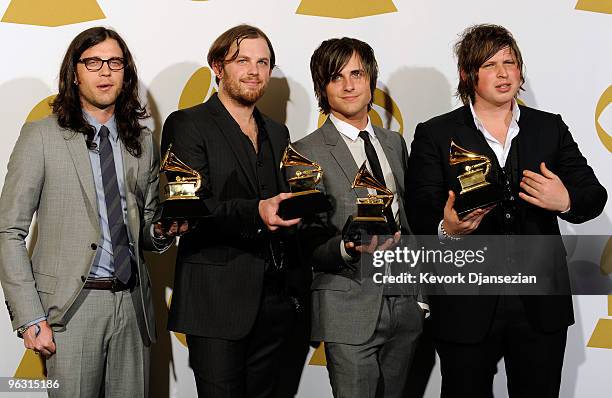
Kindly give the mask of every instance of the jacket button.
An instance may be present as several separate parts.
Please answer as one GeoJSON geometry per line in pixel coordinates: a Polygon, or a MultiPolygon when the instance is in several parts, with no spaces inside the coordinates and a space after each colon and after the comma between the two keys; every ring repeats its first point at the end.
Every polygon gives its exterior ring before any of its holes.
{"type": "Polygon", "coordinates": [[[91,247],[92,250],[97,250],[97,246],[98,247],[96,243],[91,243],[90,247],[91,247]]]}

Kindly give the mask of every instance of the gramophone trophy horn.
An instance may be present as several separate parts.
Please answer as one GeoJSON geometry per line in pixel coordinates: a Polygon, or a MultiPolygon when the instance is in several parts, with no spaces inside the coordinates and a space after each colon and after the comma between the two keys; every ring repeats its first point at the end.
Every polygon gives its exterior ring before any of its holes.
{"type": "Polygon", "coordinates": [[[176,219],[199,218],[208,215],[209,213],[200,197],[197,194],[202,184],[202,178],[199,172],[192,168],[182,161],[171,151],[172,143],[166,152],[160,165],[160,173],[166,176],[167,182],[163,189],[162,215],[161,218],[166,220],[171,219],[176,219]]]}
{"type": "Polygon", "coordinates": [[[489,177],[491,169],[491,160],[486,156],[466,149],[458,145],[451,139],[449,154],[449,165],[458,167],[457,178],[461,187],[461,191],[456,196],[455,209],[460,217],[474,210],[492,205],[502,200],[503,196],[503,192],[501,188],[498,184],[494,184],[486,178],[489,177]]]}
{"type": "Polygon", "coordinates": [[[375,178],[367,168],[365,161],[359,169],[352,184],[352,189],[359,187],[376,190],[377,194],[368,194],[367,197],[359,197],[356,202],[357,208],[357,214],[349,216],[343,230],[343,240],[346,242],[353,242],[362,244],[370,240],[366,238],[376,235],[391,235],[391,229],[388,223],[394,220],[387,220],[385,213],[385,209],[392,203],[394,195],[386,186],[375,178]]]}
{"type": "Polygon", "coordinates": [[[178,158],[175,154],[171,152],[171,144],[164,157],[160,166],[160,173],[171,174],[176,175],[173,182],[168,177],[168,183],[164,188],[165,200],[172,200],[198,199],[197,192],[201,186],[202,179],[200,173],[188,166],[178,158]]]}
{"type": "Polygon", "coordinates": [[[389,190],[386,186],[375,178],[367,168],[365,161],[357,172],[351,188],[362,187],[368,189],[373,189],[377,191],[377,194],[368,194],[368,197],[364,198],[358,198],[357,202],[358,208],[358,215],[359,213],[360,203],[366,204],[367,203],[381,203],[384,205],[382,210],[390,205],[393,199],[393,192],[389,190]]]}
{"type": "Polygon", "coordinates": [[[284,219],[289,219],[300,218],[305,216],[328,211],[332,208],[329,200],[316,187],[323,175],[323,171],[320,165],[301,154],[289,143],[283,154],[280,165],[281,170],[290,167],[299,167],[292,177],[287,178],[288,185],[292,193],[292,197],[281,202],[279,206],[279,215],[284,219]]]}
{"type": "Polygon", "coordinates": [[[477,189],[490,184],[486,179],[491,167],[491,162],[488,157],[467,150],[457,145],[451,140],[449,160],[449,165],[464,165],[464,172],[458,175],[459,182],[462,188],[461,194],[477,189]]]}
{"type": "Polygon", "coordinates": [[[301,166],[312,167],[296,171],[294,176],[287,179],[290,186],[291,192],[295,195],[305,194],[307,192],[316,191],[315,187],[321,180],[323,173],[320,165],[312,161],[301,154],[289,143],[283,154],[281,161],[280,169],[292,166],[301,166]]]}

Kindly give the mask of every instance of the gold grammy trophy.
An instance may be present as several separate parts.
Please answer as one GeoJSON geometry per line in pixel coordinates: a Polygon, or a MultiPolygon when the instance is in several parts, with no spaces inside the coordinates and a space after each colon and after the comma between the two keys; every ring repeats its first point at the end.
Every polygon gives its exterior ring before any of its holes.
{"type": "Polygon", "coordinates": [[[449,155],[449,166],[459,166],[459,171],[457,178],[461,187],[460,193],[456,194],[456,198],[454,207],[460,217],[474,210],[492,205],[499,202],[503,199],[503,192],[499,185],[491,182],[486,178],[490,175],[491,167],[491,160],[486,156],[478,154],[461,147],[451,140],[449,155]]]}
{"type": "Polygon", "coordinates": [[[162,220],[200,218],[210,214],[201,198],[197,194],[202,184],[202,178],[199,172],[190,167],[179,159],[175,154],[171,152],[172,145],[170,145],[160,165],[160,173],[165,174],[167,179],[167,183],[164,187],[163,193],[164,199],[162,203],[162,220]]]}
{"type": "Polygon", "coordinates": [[[358,187],[377,190],[377,194],[370,194],[366,197],[357,198],[357,214],[349,216],[343,230],[343,239],[345,242],[366,243],[367,237],[371,237],[375,235],[390,235],[392,230],[389,224],[395,220],[387,220],[385,213],[385,209],[389,207],[393,201],[394,195],[386,186],[375,178],[367,168],[365,160],[356,175],[352,185],[353,189],[358,187]]]}
{"type": "Polygon", "coordinates": [[[293,166],[304,167],[311,167],[296,171],[294,176],[287,179],[290,189],[292,193],[292,197],[281,202],[279,208],[279,215],[285,220],[299,218],[306,216],[331,210],[331,204],[324,194],[315,187],[321,180],[323,173],[321,166],[302,155],[289,143],[283,154],[280,165],[281,169],[293,166]]]}

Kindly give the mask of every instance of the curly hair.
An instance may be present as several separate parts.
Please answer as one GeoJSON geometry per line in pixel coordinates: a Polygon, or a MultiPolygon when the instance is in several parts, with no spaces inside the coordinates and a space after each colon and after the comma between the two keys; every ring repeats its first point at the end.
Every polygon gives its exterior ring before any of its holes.
{"type": "Polygon", "coordinates": [[[475,97],[475,89],[478,83],[478,73],[480,68],[485,62],[499,51],[505,48],[509,48],[516,58],[521,77],[521,85],[520,90],[524,90],[523,86],[524,80],[524,65],[521,53],[515,40],[511,33],[505,28],[499,25],[487,24],[481,24],[468,27],[460,36],[454,47],[459,75],[459,81],[456,94],[466,106],[470,101],[474,103],[475,97]]]}
{"type": "Polygon", "coordinates": [[[94,27],[86,30],[77,35],[70,44],[63,59],[59,76],[59,92],[52,104],[53,112],[57,117],[58,124],[62,127],[85,135],[88,147],[90,145],[95,133],[94,128],[85,120],[82,109],[79,88],[74,82],[76,71],[76,66],[83,52],[107,39],[115,39],[123,53],[124,63],[124,71],[123,86],[115,104],[114,114],[119,136],[128,151],[136,157],[140,157],[142,150],[140,139],[141,132],[146,128],[140,124],[140,120],[148,118],[148,114],[144,106],[140,105],[138,90],[138,81],[135,63],[131,54],[124,40],[113,30],[102,27],[94,27]]]}

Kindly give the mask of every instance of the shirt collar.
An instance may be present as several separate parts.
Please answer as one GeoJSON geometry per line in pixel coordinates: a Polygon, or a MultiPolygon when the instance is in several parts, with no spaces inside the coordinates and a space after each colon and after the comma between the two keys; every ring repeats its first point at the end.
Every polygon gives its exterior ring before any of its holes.
{"type": "Polygon", "coordinates": [[[352,141],[356,141],[359,136],[360,131],[366,131],[369,133],[371,139],[377,139],[370,119],[368,116],[368,121],[366,127],[362,130],[360,130],[348,123],[341,120],[335,116],[330,112],[329,118],[339,132],[343,135],[348,138],[352,141]]]}
{"type": "MultiPolygon", "coordinates": [[[[83,114],[87,122],[95,129],[94,140],[97,140],[99,136],[99,132],[102,125],[97,119],[87,112],[88,111],[83,110],[83,114]]],[[[114,114],[108,121],[103,124],[109,129],[109,135],[114,142],[117,142],[118,138],[118,133],[114,114]]]]}
{"type": "MultiPolygon", "coordinates": [[[[517,101],[513,99],[512,102],[512,116],[511,125],[518,124],[520,116],[520,108],[518,105],[517,101]]],[[[486,131],[485,127],[479,119],[474,109],[472,102],[470,100],[469,104],[471,113],[473,117],[474,122],[478,130],[482,132],[486,131]]]]}

